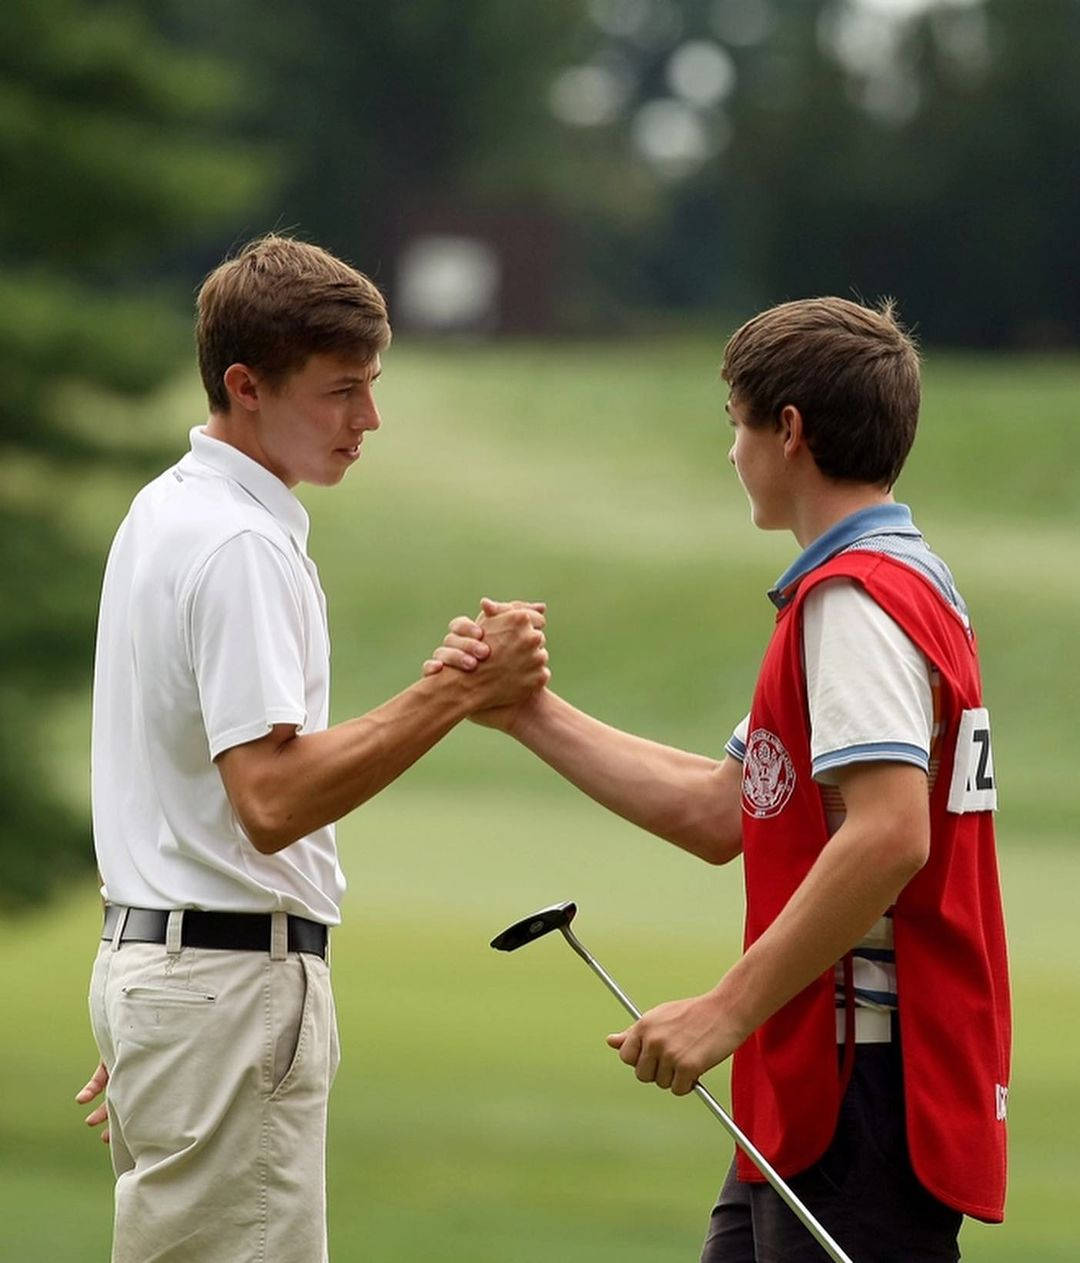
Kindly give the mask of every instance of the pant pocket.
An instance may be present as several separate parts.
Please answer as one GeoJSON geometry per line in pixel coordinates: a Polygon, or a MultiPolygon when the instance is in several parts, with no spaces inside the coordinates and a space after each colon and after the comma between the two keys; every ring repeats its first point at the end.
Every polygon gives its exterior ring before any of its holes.
{"type": "Polygon", "coordinates": [[[287,1091],[300,1077],[311,1033],[313,990],[303,953],[282,962],[268,962],[268,1022],[270,1039],[269,1060],[269,1096],[275,1097],[287,1091]]]}

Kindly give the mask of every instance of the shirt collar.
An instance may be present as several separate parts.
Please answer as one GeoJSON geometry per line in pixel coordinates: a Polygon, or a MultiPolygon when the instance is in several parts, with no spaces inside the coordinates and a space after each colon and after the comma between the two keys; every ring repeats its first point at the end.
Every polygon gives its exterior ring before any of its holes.
{"type": "Polygon", "coordinates": [[[921,532],[915,527],[909,507],[898,503],[887,503],[858,510],[836,523],[811,543],[781,576],[767,595],[777,608],[782,609],[792,600],[799,583],[807,574],[859,540],[871,535],[884,534],[921,537],[921,532]]]}
{"type": "Polygon", "coordinates": [[[190,431],[191,457],[237,483],[287,529],[302,553],[306,553],[309,525],[309,518],[306,510],[290,489],[270,471],[232,445],[207,435],[203,427],[196,426],[190,431]]]}

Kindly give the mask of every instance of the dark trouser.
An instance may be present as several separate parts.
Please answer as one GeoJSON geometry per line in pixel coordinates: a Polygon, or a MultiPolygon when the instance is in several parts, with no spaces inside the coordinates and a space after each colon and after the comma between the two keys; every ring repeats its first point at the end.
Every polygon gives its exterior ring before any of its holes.
{"type": "MultiPolygon", "coordinates": [[[[841,1107],[836,1132],[827,1151],[815,1165],[788,1181],[795,1193],[856,1263],[955,1263],[960,1257],[957,1241],[962,1216],[936,1200],[917,1180],[910,1165],[906,1139],[899,1044],[859,1044],[851,1080],[841,1107]]],[[[819,1263],[829,1258],[770,1185],[738,1182],[733,1165],[712,1213],[700,1263],[819,1263]]]]}

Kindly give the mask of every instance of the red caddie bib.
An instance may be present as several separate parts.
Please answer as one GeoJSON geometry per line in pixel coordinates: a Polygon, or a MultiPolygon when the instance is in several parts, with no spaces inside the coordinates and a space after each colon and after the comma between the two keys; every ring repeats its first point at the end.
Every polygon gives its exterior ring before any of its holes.
{"type": "MultiPolygon", "coordinates": [[[[779,613],[753,698],[743,775],[743,850],[747,907],[745,948],[754,942],[780,913],[829,839],[821,794],[811,775],[810,733],[802,650],[802,603],[818,582],[837,577],[853,578],[893,618],[941,674],[941,766],[930,799],[931,846],[928,862],[898,895],[893,920],[908,1140],[913,1168],[926,1189],[952,1208],[989,1222],[1003,1219],[1006,1170],[1006,1106],[1010,1065],[1011,1022],[1005,935],[991,811],[995,803],[988,714],[983,708],[975,639],[935,588],[911,568],[882,554],[855,551],[841,554],[804,577],[793,600],[779,613]]],[[[842,1087],[836,1047],[834,972],[832,967],[761,1026],[735,1054],[732,1075],[733,1107],[738,1122],[783,1175],[794,1175],[821,1158],[835,1131],[842,1087]]],[[[753,1182],[763,1177],[740,1151],[739,1177],[753,1182]]]]}

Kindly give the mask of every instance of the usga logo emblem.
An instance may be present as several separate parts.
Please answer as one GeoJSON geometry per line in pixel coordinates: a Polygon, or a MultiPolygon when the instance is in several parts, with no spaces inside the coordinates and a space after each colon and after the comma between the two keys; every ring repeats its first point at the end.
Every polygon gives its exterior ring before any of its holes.
{"type": "Polygon", "coordinates": [[[793,792],[796,778],[792,760],[779,738],[766,729],[756,729],[748,737],[744,761],[742,786],[743,810],[749,815],[758,819],[770,818],[782,812],[793,792]]]}

